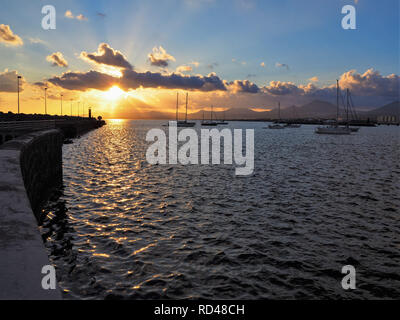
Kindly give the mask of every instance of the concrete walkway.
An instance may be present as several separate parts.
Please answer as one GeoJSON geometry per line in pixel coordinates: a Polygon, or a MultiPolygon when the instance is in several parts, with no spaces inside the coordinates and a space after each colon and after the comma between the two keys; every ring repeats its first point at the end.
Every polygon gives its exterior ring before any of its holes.
{"type": "Polygon", "coordinates": [[[23,138],[14,140],[9,144],[5,144],[0,150],[0,299],[18,299],[40,300],[47,299],[61,299],[61,293],[59,289],[53,290],[43,290],[41,283],[44,276],[41,272],[43,266],[50,264],[46,251],[39,232],[37,222],[29,202],[21,171],[20,160],[21,151],[29,140],[35,138],[40,132],[23,138]]]}

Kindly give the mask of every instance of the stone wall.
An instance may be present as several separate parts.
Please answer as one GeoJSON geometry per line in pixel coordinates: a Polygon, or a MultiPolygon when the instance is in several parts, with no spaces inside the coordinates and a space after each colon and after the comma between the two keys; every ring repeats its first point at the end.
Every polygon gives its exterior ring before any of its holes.
{"type": "Polygon", "coordinates": [[[51,189],[62,182],[62,149],[63,135],[58,129],[32,133],[8,142],[0,147],[0,295],[0,299],[61,299],[60,290],[44,290],[40,284],[44,276],[41,272],[43,267],[50,264],[47,254],[38,229],[37,221],[34,215],[39,219],[40,207],[41,203],[46,201],[51,189]]]}

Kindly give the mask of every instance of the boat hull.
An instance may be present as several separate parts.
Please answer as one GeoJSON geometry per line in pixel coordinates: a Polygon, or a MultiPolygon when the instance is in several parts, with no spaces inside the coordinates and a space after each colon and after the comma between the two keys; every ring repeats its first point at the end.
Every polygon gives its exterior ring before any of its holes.
{"type": "Polygon", "coordinates": [[[316,127],[315,133],[319,134],[323,134],[340,135],[348,135],[351,133],[351,129],[350,128],[342,127],[318,127],[317,129],[316,127]]]}

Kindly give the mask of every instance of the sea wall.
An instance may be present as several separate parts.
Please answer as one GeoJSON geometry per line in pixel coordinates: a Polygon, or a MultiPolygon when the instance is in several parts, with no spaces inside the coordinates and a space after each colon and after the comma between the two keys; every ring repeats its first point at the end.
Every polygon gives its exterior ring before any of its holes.
{"type": "Polygon", "coordinates": [[[43,277],[42,270],[43,266],[50,265],[49,259],[40,235],[37,222],[40,217],[40,206],[47,198],[52,188],[62,182],[62,150],[63,136],[60,130],[47,130],[28,134],[10,141],[0,147],[0,299],[61,299],[61,293],[59,289],[53,290],[44,290],[41,285],[43,277]]]}

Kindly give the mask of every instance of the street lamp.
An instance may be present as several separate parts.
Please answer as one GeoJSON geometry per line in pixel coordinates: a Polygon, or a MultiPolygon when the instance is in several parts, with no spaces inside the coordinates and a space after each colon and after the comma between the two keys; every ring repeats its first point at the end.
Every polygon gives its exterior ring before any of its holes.
{"type": "Polygon", "coordinates": [[[62,104],[63,100],[62,102],[63,95],[61,93],[61,117],[63,114],[62,108],[62,104]]]}
{"type": "Polygon", "coordinates": [[[45,115],[47,115],[47,88],[48,90],[47,86],[45,89],[44,87],[45,93],[45,115]]]}
{"type": "Polygon", "coordinates": [[[19,94],[20,96],[19,91],[19,81],[22,77],[21,76],[17,76],[17,83],[18,99],[18,115],[20,112],[20,103],[19,94]]]}
{"type": "Polygon", "coordinates": [[[73,102],[72,103],[73,100],[71,98],[71,118],[73,116],[72,112],[72,108],[73,102]]]}

